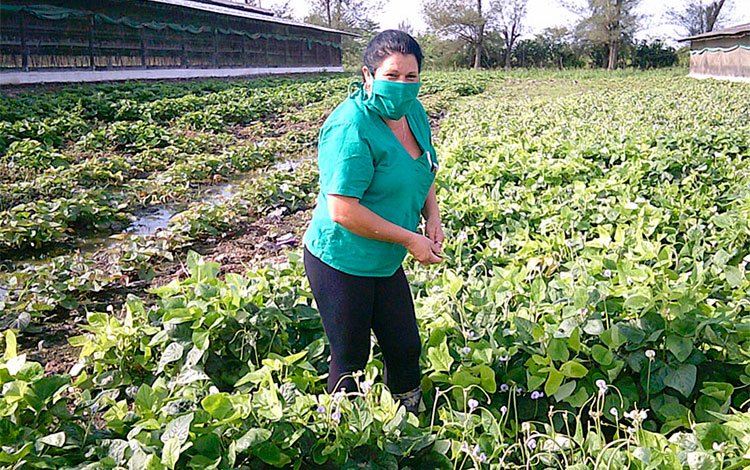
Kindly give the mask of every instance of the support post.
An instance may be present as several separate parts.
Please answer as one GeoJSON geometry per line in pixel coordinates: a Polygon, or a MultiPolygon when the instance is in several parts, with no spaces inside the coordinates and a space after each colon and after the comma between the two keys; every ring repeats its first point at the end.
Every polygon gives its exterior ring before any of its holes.
{"type": "Polygon", "coordinates": [[[183,37],[181,43],[181,67],[184,68],[188,68],[188,64],[186,47],[187,41],[187,35],[190,33],[184,32],[182,34],[183,37]]]}
{"type": "Polygon", "coordinates": [[[218,68],[218,27],[214,25],[214,30],[213,43],[214,47],[213,56],[213,64],[214,68],[218,68]]]}
{"type": "Polygon", "coordinates": [[[21,39],[22,66],[23,71],[28,71],[29,56],[29,52],[28,47],[26,40],[26,28],[24,20],[21,14],[19,16],[21,39]]]}
{"type": "Polygon", "coordinates": [[[139,31],[139,36],[141,49],[140,54],[141,52],[141,67],[145,69],[146,67],[147,69],[146,56],[146,45],[144,35],[144,28],[140,28],[139,31]]]}
{"type": "Polygon", "coordinates": [[[94,35],[95,19],[93,13],[90,17],[89,28],[89,67],[91,70],[95,70],[94,51],[94,35]]]}

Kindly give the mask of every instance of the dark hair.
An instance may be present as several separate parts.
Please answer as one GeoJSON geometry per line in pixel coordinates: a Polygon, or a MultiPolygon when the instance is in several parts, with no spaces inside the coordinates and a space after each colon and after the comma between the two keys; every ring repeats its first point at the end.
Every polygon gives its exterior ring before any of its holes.
{"type": "Polygon", "coordinates": [[[422,50],[416,40],[410,35],[403,31],[390,29],[381,32],[374,37],[369,43],[365,51],[363,59],[363,63],[370,71],[374,75],[375,71],[387,57],[394,53],[399,53],[405,55],[414,55],[417,61],[419,71],[421,71],[421,67],[423,56],[422,50]]]}

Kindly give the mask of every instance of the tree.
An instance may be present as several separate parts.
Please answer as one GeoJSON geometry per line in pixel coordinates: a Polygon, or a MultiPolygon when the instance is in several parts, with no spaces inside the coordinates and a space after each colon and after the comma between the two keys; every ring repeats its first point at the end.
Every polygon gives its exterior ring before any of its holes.
{"type": "Polygon", "coordinates": [[[471,45],[474,50],[474,68],[479,69],[481,65],[486,28],[494,23],[498,13],[497,2],[491,2],[485,6],[482,0],[423,0],[423,11],[427,25],[438,33],[455,37],[471,45]]]}
{"type": "Polygon", "coordinates": [[[365,47],[378,31],[380,25],[373,19],[378,16],[383,7],[383,0],[312,0],[310,4],[310,12],[305,22],[350,32],[358,35],[358,37],[344,36],[342,42],[342,58],[344,65],[356,68],[361,62],[361,58],[365,47]]]}
{"type": "Polygon", "coordinates": [[[584,5],[563,0],[562,4],[582,17],[577,29],[578,34],[597,45],[604,45],[608,48],[607,66],[608,70],[613,70],[617,67],[620,45],[624,38],[630,36],[637,26],[639,19],[635,11],[641,0],[586,0],[584,5]]]}
{"type": "Polygon", "coordinates": [[[306,20],[320,25],[351,32],[357,32],[366,29],[371,29],[378,26],[374,19],[383,9],[383,0],[314,0],[310,2],[310,12],[306,20]]]}
{"type": "Polygon", "coordinates": [[[293,12],[293,9],[290,4],[292,0],[285,0],[284,2],[280,2],[271,6],[270,9],[274,14],[274,16],[281,18],[293,20],[295,19],[293,12]]]}
{"type": "Polygon", "coordinates": [[[503,2],[503,1],[497,3],[497,12],[499,28],[504,40],[505,46],[505,54],[504,58],[505,64],[505,68],[510,68],[511,64],[511,55],[513,47],[522,32],[522,21],[526,15],[528,0],[508,0],[503,2]]]}
{"type": "Polygon", "coordinates": [[[713,31],[716,26],[722,12],[730,9],[731,0],[728,3],[727,0],[686,0],[684,5],[680,8],[672,8],[667,11],[667,17],[670,23],[685,29],[689,36],[697,35],[713,31]]]}
{"type": "Polygon", "coordinates": [[[397,30],[405,32],[413,36],[414,36],[414,30],[411,24],[408,20],[402,20],[397,26],[396,28],[397,30]]]}

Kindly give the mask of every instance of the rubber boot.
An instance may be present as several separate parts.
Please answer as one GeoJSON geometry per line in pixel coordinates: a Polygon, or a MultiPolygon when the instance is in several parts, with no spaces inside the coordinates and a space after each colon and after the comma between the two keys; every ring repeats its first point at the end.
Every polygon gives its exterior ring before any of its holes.
{"type": "Polygon", "coordinates": [[[416,415],[420,410],[421,399],[422,393],[421,386],[419,386],[407,392],[399,394],[393,394],[393,398],[399,401],[403,405],[404,405],[407,411],[412,413],[416,415]]]}

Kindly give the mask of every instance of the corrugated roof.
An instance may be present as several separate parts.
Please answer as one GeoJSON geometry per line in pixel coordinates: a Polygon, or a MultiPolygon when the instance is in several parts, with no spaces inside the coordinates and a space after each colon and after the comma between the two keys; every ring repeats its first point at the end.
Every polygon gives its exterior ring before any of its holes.
{"type": "Polygon", "coordinates": [[[706,39],[721,37],[728,37],[741,36],[750,33],[750,23],[735,26],[721,30],[706,33],[693,36],[678,40],[682,42],[686,41],[706,39]]]}
{"type": "MultiPolygon", "coordinates": [[[[348,32],[334,29],[321,26],[308,24],[255,12],[249,11],[241,4],[226,6],[219,5],[215,0],[209,0],[211,3],[198,0],[145,0],[147,1],[200,10],[221,14],[240,17],[286,25],[313,29],[352,36],[358,35],[348,32]]],[[[225,1],[221,4],[234,3],[225,1]]]]}
{"type": "Polygon", "coordinates": [[[216,4],[223,6],[226,6],[230,8],[238,8],[243,10],[256,12],[261,14],[273,16],[273,11],[259,7],[254,6],[238,0],[195,0],[201,3],[216,4]]]}

